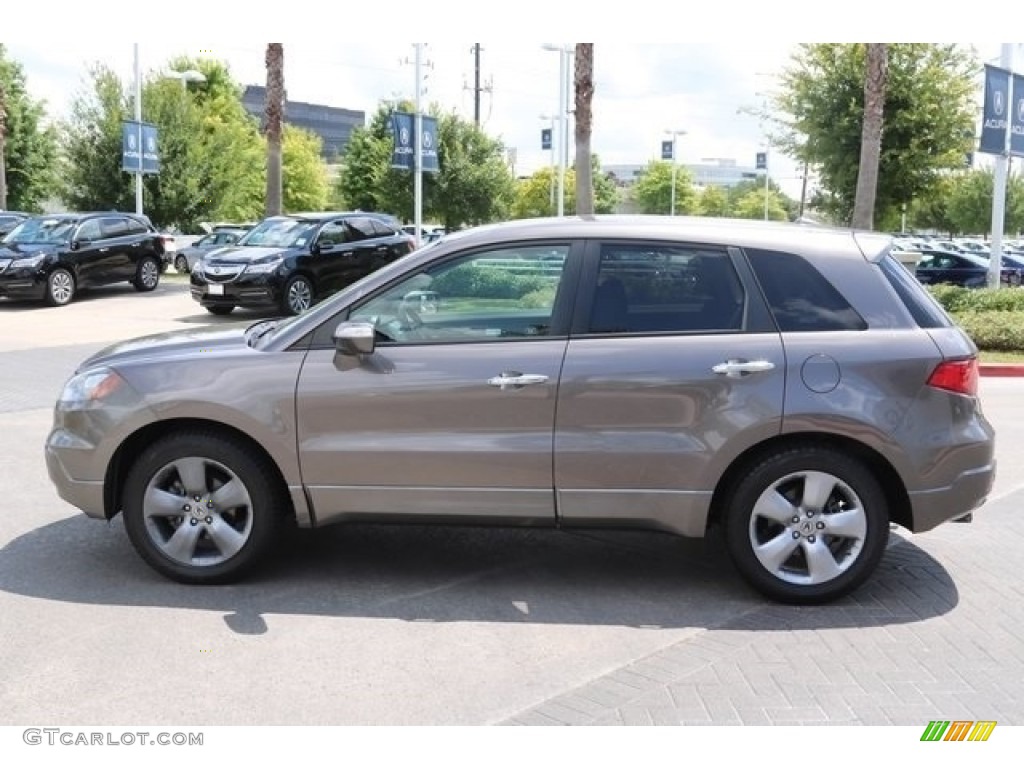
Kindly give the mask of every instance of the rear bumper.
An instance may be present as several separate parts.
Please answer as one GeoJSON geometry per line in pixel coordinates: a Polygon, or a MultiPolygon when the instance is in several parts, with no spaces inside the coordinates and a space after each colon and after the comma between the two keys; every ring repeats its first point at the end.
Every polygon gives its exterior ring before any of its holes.
{"type": "Polygon", "coordinates": [[[945,487],[909,493],[913,524],[912,531],[918,533],[932,529],[945,522],[961,517],[984,504],[994,483],[996,465],[994,459],[990,464],[963,472],[949,485],[945,487]]]}

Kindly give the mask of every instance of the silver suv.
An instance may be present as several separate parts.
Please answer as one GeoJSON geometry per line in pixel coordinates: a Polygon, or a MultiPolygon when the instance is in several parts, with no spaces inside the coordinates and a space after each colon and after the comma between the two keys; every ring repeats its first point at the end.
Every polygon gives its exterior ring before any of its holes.
{"type": "Polygon", "coordinates": [[[61,393],[45,451],[50,475],[62,497],[100,520],[123,511],[127,533],[140,555],[161,574],[188,583],[234,580],[259,561],[287,520],[308,527],[358,520],[591,528],[645,528],[698,537],[721,525],[728,551],[742,577],[771,599],[805,604],[832,600],[864,582],[883,556],[891,522],[920,533],[981,506],[994,480],[993,434],[978,401],[976,347],[892,255],[890,238],[868,233],[713,219],[598,217],[515,222],[457,232],[387,266],[298,317],[165,335],[117,344],[86,360],[61,393]]]}

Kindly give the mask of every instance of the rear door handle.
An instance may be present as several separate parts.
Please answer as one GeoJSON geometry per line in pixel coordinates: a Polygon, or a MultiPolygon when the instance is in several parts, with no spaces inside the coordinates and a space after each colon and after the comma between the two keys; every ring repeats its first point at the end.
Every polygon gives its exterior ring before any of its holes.
{"type": "Polygon", "coordinates": [[[774,369],[775,365],[771,362],[766,360],[761,360],[747,361],[735,359],[731,359],[724,362],[714,365],[711,370],[715,373],[724,375],[735,378],[749,374],[769,371],[774,369]]]}
{"type": "Polygon", "coordinates": [[[492,386],[496,386],[503,390],[512,389],[517,389],[527,385],[544,383],[548,381],[549,376],[538,374],[524,374],[512,371],[508,371],[487,380],[487,383],[492,386]]]}

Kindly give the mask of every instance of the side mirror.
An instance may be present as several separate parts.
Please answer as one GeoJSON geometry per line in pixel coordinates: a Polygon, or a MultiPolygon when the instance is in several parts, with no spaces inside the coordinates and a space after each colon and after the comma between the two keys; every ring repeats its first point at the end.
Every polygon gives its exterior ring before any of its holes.
{"type": "Polygon", "coordinates": [[[333,339],[336,351],[341,354],[350,356],[369,355],[373,353],[375,349],[376,330],[371,323],[361,322],[346,322],[339,323],[334,332],[333,339]]]}
{"type": "Polygon", "coordinates": [[[81,249],[82,245],[87,244],[88,241],[78,239],[71,241],[70,245],[70,249],[74,251],[81,249]]]}
{"type": "Polygon", "coordinates": [[[321,253],[322,249],[320,242],[316,241],[316,242],[312,243],[310,247],[310,253],[314,255],[318,255],[321,253]]]}

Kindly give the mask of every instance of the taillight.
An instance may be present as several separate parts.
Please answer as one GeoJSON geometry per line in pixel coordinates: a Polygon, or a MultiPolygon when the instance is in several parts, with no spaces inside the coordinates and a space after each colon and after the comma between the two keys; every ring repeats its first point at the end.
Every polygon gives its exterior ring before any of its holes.
{"type": "Polygon", "coordinates": [[[930,386],[964,395],[976,396],[978,387],[979,367],[976,357],[964,360],[944,361],[937,366],[926,383],[930,386]]]}

